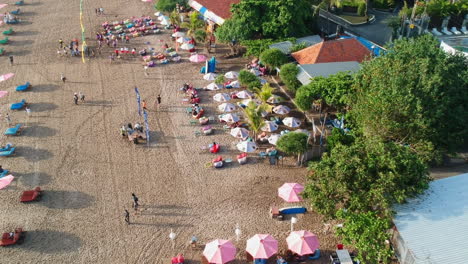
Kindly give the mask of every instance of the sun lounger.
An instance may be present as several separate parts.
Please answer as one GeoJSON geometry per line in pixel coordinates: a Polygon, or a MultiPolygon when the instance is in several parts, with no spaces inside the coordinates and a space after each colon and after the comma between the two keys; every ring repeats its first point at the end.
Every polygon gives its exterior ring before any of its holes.
{"type": "Polygon", "coordinates": [[[10,150],[10,149],[13,145],[9,143],[4,147],[0,148],[0,151],[6,151],[10,150]]]}
{"type": "Polygon", "coordinates": [[[302,214],[307,212],[307,209],[304,207],[296,206],[298,207],[290,207],[280,208],[279,211],[280,213],[285,215],[288,214],[302,214]]]}
{"type": "Polygon", "coordinates": [[[13,34],[14,30],[13,32],[13,28],[9,28],[9,30],[3,31],[3,35],[9,35],[13,34]]]}
{"type": "Polygon", "coordinates": [[[18,10],[14,10],[10,12],[11,14],[15,15],[19,15],[20,13],[20,8],[16,9],[18,10]]]}
{"type": "Polygon", "coordinates": [[[16,89],[16,91],[26,91],[29,87],[30,89],[31,85],[30,82],[26,82],[25,84],[17,86],[16,89]]]}
{"type": "Polygon", "coordinates": [[[8,44],[9,40],[7,36],[5,39],[0,40],[0,44],[8,44]]]}
{"type": "Polygon", "coordinates": [[[10,156],[14,154],[15,148],[15,147],[11,148],[10,150],[6,151],[2,151],[0,152],[0,156],[10,156]]]}
{"type": "Polygon", "coordinates": [[[18,124],[14,127],[7,128],[5,132],[4,131],[4,135],[10,136],[11,135],[18,135],[20,133],[22,125],[20,124],[18,124]]]}
{"type": "Polygon", "coordinates": [[[5,177],[9,172],[9,171],[4,169],[2,173],[0,173],[0,178],[5,177]]]}
{"type": "Polygon", "coordinates": [[[22,109],[25,105],[26,104],[26,100],[24,98],[21,102],[17,103],[15,103],[11,104],[11,105],[10,109],[13,110],[18,110],[22,109]]]}
{"type": "Polygon", "coordinates": [[[24,1],[22,0],[15,2],[15,5],[19,5],[20,6],[24,4],[24,1]]]}

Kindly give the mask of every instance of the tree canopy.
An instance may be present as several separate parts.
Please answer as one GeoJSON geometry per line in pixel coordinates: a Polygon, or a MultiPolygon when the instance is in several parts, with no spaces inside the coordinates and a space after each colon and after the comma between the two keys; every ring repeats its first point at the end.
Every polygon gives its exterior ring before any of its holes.
{"type": "Polygon", "coordinates": [[[258,88],[262,86],[260,81],[258,77],[254,74],[244,69],[239,72],[239,74],[238,79],[241,85],[246,86],[247,86],[248,90],[253,91],[255,91],[255,88],[258,88]]]}
{"type": "Polygon", "coordinates": [[[229,44],[229,45],[233,52],[236,52],[236,49],[240,41],[246,40],[252,37],[252,33],[245,29],[243,22],[234,15],[231,19],[228,19],[216,30],[215,35],[218,41],[229,44]]]}
{"type": "Polygon", "coordinates": [[[455,151],[457,148],[465,146],[468,141],[468,79],[468,58],[461,55],[449,55],[440,49],[438,40],[428,34],[414,39],[397,40],[390,46],[388,51],[385,55],[364,63],[362,69],[357,73],[354,87],[356,91],[355,98],[351,113],[355,118],[366,137],[379,137],[386,140],[407,144],[426,160],[440,160],[443,153],[455,151]]]}
{"type": "Polygon", "coordinates": [[[297,78],[297,75],[299,72],[298,66],[292,63],[287,63],[289,64],[285,64],[280,68],[280,72],[279,74],[281,79],[285,84],[288,90],[292,92],[296,92],[297,90],[301,85],[301,84],[297,78]]]}
{"type": "Polygon", "coordinates": [[[262,63],[266,64],[268,67],[273,68],[278,68],[282,65],[286,63],[288,59],[284,53],[283,53],[278,49],[270,49],[263,51],[260,55],[260,59],[262,63]]]}
{"type": "Polygon", "coordinates": [[[277,148],[282,151],[288,154],[298,154],[298,164],[301,164],[300,160],[301,154],[305,153],[307,151],[308,147],[308,135],[304,133],[294,132],[290,132],[280,137],[277,143],[277,148]]]}
{"type": "Polygon", "coordinates": [[[166,12],[170,12],[174,10],[176,6],[176,4],[184,5],[185,6],[187,5],[187,1],[185,0],[160,0],[155,4],[155,8],[158,10],[166,12]]]}

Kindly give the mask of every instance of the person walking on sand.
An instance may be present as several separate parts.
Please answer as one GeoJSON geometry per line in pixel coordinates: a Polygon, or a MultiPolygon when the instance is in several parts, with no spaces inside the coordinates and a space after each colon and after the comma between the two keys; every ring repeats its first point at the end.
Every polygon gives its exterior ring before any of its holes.
{"type": "Polygon", "coordinates": [[[60,49],[64,48],[63,47],[63,43],[64,43],[62,39],[60,37],[59,41],[60,49]]]}
{"type": "Polygon", "coordinates": [[[5,118],[6,121],[8,126],[10,126],[11,120],[11,119],[8,113],[6,113],[5,118]]]}
{"type": "Polygon", "coordinates": [[[160,94],[158,94],[156,102],[156,108],[159,110],[161,103],[161,98],[160,94]]]}
{"type": "Polygon", "coordinates": [[[80,91],[79,94],[80,101],[83,102],[85,101],[85,97],[84,93],[80,91]]]}
{"type": "Polygon", "coordinates": [[[143,100],[142,103],[142,109],[146,111],[147,111],[147,105],[146,100],[143,100]]]}
{"type": "Polygon", "coordinates": [[[126,209],[125,208],[125,212],[124,217],[125,215],[125,221],[127,224],[128,226],[130,223],[130,214],[128,210],[126,209]]]}
{"type": "Polygon", "coordinates": [[[144,68],[144,72],[145,76],[149,76],[149,74],[147,70],[148,70],[148,66],[145,65],[144,68]]]}
{"type": "Polygon", "coordinates": [[[132,192],[133,205],[132,207],[136,210],[134,211],[138,211],[139,204],[138,202],[139,200],[137,196],[133,193],[132,192]]]}
{"type": "Polygon", "coordinates": [[[14,60],[13,56],[11,54],[9,57],[10,65],[13,66],[14,60]]]}
{"type": "Polygon", "coordinates": [[[66,78],[62,72],[60,75],[61,82],[62,81],[64,84],[66,82],[66,78]]]}
{"type": "Polygon", "coordinates": [[[75,91],[73,99],[76,106],[77,104],[78,106],[78,95],[75,91]]]}

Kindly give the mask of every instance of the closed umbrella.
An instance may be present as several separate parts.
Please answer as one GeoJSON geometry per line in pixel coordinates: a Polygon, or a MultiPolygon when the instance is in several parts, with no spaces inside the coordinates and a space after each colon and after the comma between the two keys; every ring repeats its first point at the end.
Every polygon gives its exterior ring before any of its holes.
{"type": "Polygon", "coordinates": [[[301,123],[297,118],[291,117],[287,117],[283,119],[283,124],[289,127],[294,128],[298,127],[302,124],[301,123]]]}
{"type": "Polygon", "coordinates": [[[205,247],[202,255],[206,258],[209,263],[219,264],[223,264],[228,262],[234,260],[236,255],[236,249],[234,245],[230,241],[226,240],[217,239],[207,243],[205,247]]]}
{"type": "Polygon", "coordinates": [[[0,91],[0,98],[6,96],[8,93],[8,91],[0,91]]]}
{"type": "Polygon", "coordinates": [[[0,76],[0,81],[4,81],[9,79],[14,76],[14,73],[6,73],[8,74],[4,74],[0,76]]]}
{"type": "Polygon", "coordinates": [[[280,187],[278,189],[278,196],[287,202],[297,202],[302,201],[302,198],[298,195],[304,190],[304,186],[301,185],[297,183],[285,183],[280,187]]]}
{"type": "Polygon", "coordinates": [[[238,122],[240,119],[238,115],[234,113],[227,113],[229,114],[224,114],[219,117],[219,120],[222,121],[229,123],[231,123],[238,122]]]}
{"type": "Polygon", "coordinates": [[[246,251],[255,259],[267,259],[277,253],[278,249],[278,241],[274,239],[271,235],[267,234],[257,234],[247,240],[247,244],[246,251]]]}
{"type": "Polygon", "coordinates": [[[251,98],[253,97],[253,94],[250,92],[246,90],[242,90],[244,91],[240,91],[236,93],[236,95],[237,97],[242,99],[251,98]]]}
{"type": "Polygon", "coordinates": [[[230,100],[231,98],[229,94],[223,93],[218,93],[213,96],[213,100],[217,102],[225,102],[230,100]]]}
{"type": "Polygon", "coordinates": [[[236,106],[234,104],[228,103],[223,103],[218,106],[218,110],[222,112],[231,112],[236,110],[236,106]]]}
{"type": "Polygon", "coordinates": [[[238,78],[239,73],[234,71],[230,71],[226,73],[225,76],[226,78],[230,79],[234,79],[238,78]]]}
{"type": "Polygon", "coordinates": [[[281,136],[280,134],[272,134],[267,138],[269,143],[273,145],[276,145],[277,143],[277,142],[281,136]]]}
{"type": "Polygon", "coordinates": [[[193,62],[197,63],[204,62],[208,59],[207,58],[205,55],[197,54],[193,54],[195,55],[191,55],[189,59],[192,63],[193,62]]]}
{"type": "Polygon", "coordinates": [[[243,141],[237,144],[237,149],[242,152],[255,152],[253,151],[257,150],[257,146],[255,142],[247,141],[243,141]]]}
{"type": "Polygon", "coordinates": [[[276,131],[278,129],[278,125],[275,122],[271,121],[265,121],[264,127],[263,125],[261,129],[262,131],[271,132],[276,131]]]}
{"type": "Polygon", "coordinates": [[[282,101],[282,97],[276,95],[272,95],[271,97],[267,99],[267,102],[272,104],[276,104],[281,102],[282,101]]]}
{"type": "Polygon", "coordinates": [[[230,133],[233,137],[241,139],[244,139],[248,137],[249,135],[249,131],[247,129],[243,128],[242,128],[236,127],[238,128],[233,128],[230,133]]]}
{"type": "Polygon", "coordinates": [[[283,105],[279,105],[273,108],[273,112],[278,114],[283,115],[287,114],[291,111],[289,107],[283,105]]]}
{"type": "Polygon", "coordinates": [[[218,74],[212,73],[208,73],[204,75],[203,78],[204,79],[210,81],[212,81],[216,79],[217,75],[218,74]]]}
{"type": "Polygon", "coordinates": [[[194,45],[192,44],[187,43],[183,43],[180,48],[184,50],[189,50],[194,48],[194,45]]]}
{"type": "Polygon", "coordinates": [[[287,241],[288,249],[297,254],[301,256],[312,254],[314,254],[317,249],[319,249],[320,245],[319,241],[316,235],[308,231],[303,230],[299,231],[294,231],[290,233],[286,240],[287,241]]]}
{"type": "Polygon", "coordinates": [[[208,90],[212,90],[212,91],[221,89],[222,87],[221,85],[214,83],[210,83],[210,84],[206,86],[207,91],[208,90]]]}
{"type": "Polygon", "coordinates": [[[10,175],[6,175],[8,176],[5,176],[1,178],[0,179],[0,189],[2,189],[6,187],[13,181],[14,177],[15,176],[10,175]]]}
{"type": "Polygon", "coordinates": [[[172,37],[176,37],[176,38],[185,36],[185,33],[179,31],[174,33],[173,32],[172,37]]]}

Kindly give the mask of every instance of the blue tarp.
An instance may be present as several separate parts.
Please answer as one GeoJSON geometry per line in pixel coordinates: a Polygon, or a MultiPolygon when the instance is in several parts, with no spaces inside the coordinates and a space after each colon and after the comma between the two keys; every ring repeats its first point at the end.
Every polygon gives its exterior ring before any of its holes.
{"type": "Polygon", "coordinates": [[[382,48],[366,39],[361,37],[342,36],[340,37],[343,39],[347,39],[354,38],[356,39],[368,49],[372,52],[374,56],[378,56],[383,55],[384,50],[382,48]]]}

